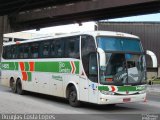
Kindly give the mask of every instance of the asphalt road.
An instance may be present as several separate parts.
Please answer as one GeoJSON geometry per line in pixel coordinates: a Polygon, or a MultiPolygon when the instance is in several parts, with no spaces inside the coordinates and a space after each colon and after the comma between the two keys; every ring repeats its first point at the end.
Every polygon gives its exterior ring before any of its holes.
{"type": "MultiPolygon", "coordinates": [[[[73,119],[80,120],[86,120],[84,119],[91,120],[104,120],[102,119],[109,120],[138,120],[142,120],[142,116],[148,114],[160,114],[160,94],[155,94],[149,93],[147,98],[148,98],[147,102],[132,103],[122,104],[117,104],[117,105],[113,107],[105,105],[106,106],[100,106],[92,104],[85,103],[79,108],[74,108],[70,106],[66,100],[60,98],[49,96],[33,93],[28,93],[24,95],[23,96],[12,93],[9,88],[1,86],[0,87],[0,113],[3,114],[13,113],[16,114],[20,113],[21,114],[53,114],[55,115],[55,119],[60,120],[75,120],[73,119]]],[[[154,119],[156,120],[160,120],[160,116],[159,115],[158,119],[154,119]]]]}

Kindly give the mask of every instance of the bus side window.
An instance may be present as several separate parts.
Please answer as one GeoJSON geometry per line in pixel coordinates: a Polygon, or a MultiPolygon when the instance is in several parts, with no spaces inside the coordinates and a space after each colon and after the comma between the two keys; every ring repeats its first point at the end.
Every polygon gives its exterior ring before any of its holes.
{"type": "Polygon", "coordinates": [[[18,53],[18,59],[23,59],[23,45],[18,45],[18,51],[19,55],[18,53]]]}
{"type": "Polygon", "coordinates": [[[30,58],[30,47],[27,43],[25,46],[24,44],[24,59],[26,59],[30,58]]]}
{"type": "Polygon", "coordinates": [[[91,36],[90,36],[85,35],[81,37],[81,47],[82,59],[83,67],[87,76],[90,80],[94,82],[98,82],[98,78],[99,77],[95,76],[90,75],[89,72],[89,62],[90,54],[92,53],[96,53],[96,47],[94,38],[91,36]],[[92,78],[90,77],[92,76],[92,78]]]}
{"type": "Polygon", "coordinates": [[[89,59],[89,74],[92,75],[96,75],[97,76],[98,75],[98,71],[97,60],[97,54],[95,53],[91,53],[89,59]]]}
{"type": "Polygon", "coordinates": [[[78,58],[79,59],[80,58],[79,51],[79,41],[80,37],[78,36],[76,37],[69,37],[66,41],[65,53],[66,57],[71,58],[78,58]]]}
{"type": "Polygon", "coordinates": [[[12,57],[11,50],[11,46],[7,46],[6,49],[6,57],[7,59],[11,59],[12,57]]]}
{"type": "Polygon", "coordinates": [[[37,43],[33,43],[31,47],[31,58],[38,58],[39,56],[39,44],[37,43]]]}
{"type": "Polygon", "coordinates": [[[42,42],[41,44],[42,52],[42,58],[48,58],[49,57],[50,49],[50,42],[44,41],[46,42],[42,42]]]}
{"type": "Polygon", "coordinates": [[[51,58],[55,58],[56,56],[56,52],[55,41],[51,41],[51,47],[49,48],[51,48],[50,52],[50,56],[51,58]]]}
{"type": "Polygon", "coordinates": [[[18,54],[17,51],[17,46],[12,46],[11,49],[11,57],[12,59],[16,59],[18,54]]]}
{"type": "Polygon", "coordinates": [[[8,51],[9,53],[8,49],[8,46],[5,46],[3,49],[3,57],[4,59],[8,59],[9,56],[8,51]]]}
{"type": "Polygon", "coordinates": [[[5,45],[3,48],[3,52],[2,57],[5,59],[7,59],[7,47],[5,45]]]}
{"type": "Polygon", "coordinates": [[[57,52],[56,56],[57,58],[61,58],[64,57],[64,40],[62,39],[58,40],[56,40],[56,45],[55,43],[56,47],[56,54],[57,52]]]}
{"type": "Polygon", "coordinates": [[[97,54],[95,53],[91,53],[89,57],[89,79],[94,82],[98,82],[98,78],[97,75],[98,77],[98,72],[97,59],[97,54]]]}

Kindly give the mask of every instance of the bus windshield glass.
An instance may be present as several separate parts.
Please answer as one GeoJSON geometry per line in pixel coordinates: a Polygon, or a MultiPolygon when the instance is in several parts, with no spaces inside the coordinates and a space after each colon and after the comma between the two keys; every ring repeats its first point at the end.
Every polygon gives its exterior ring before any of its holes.
{"type": "Polygon", "coordinates": [[[117,38],[100,37],[97,39],[98,47],[104,50],[106,54],[106,66],[100,66],[100,82],[101,84],[114,85],[130,85],[145,84],[146,82],[146,67],[145,58],[143,54],[142,55],[142,50],[141,46],[140,41],[135,39],[117,38]]]}
{"type": "Polygon", "coordinates": [[[105,51],[121,51],[136,52],[142,52],[141,43],[140,45],[140,40],[133,38],[126,38],[110,37],[106,37],[102,36],[104,37],[98,37],[97,40],[98,43],[98,47],[103,49],[105,51]]]}

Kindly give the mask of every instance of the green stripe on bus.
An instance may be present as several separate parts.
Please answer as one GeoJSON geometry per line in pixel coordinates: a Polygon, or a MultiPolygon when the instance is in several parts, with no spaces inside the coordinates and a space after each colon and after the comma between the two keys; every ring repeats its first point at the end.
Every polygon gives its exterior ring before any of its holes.
{"type": "Polygon", "coordinates": [[[25,65],[25,71],[29,71],[30,68],[29,63],[30,62],[26,62],[24,63],[25,65]]]}
{"type": "MultiPolygon", "coordinates": [[[[35,71],[40,72],[48,72],[63,73],[71,73],[72,68],[70,62],[35,62],[35,71]]],[[[75,62],[76,70],[76,74],[79,74],[79,62],[75,62]]]]}
{"type": "MultiPolygon", "coordinates": [[[[139,91],[146,90],[146,86],[114,86],[118,88],[118,92],[132,91],[139,91]]],[[[107,86],[98,86],[98,90],[102,90],[109,91],[109,87],[107,86]]]]}
{"type": "Polygon", "coordinates": [[[118,86],[118,91],[124,92],[127,91],[138,91],[136,88],[136,86],[124,86],[122,87],[118,86]]]}
{"type": "Polygon", "coordinates": [[[18,63],[16,62],[1,62],[1,69],[4,70],[18,70],[18,63]]]}
{"type": "Polygon", "coordinates": [[[31,72],[27,72],[28,77],[28,81],[31,81],[32,79],[32,73],[31,72]]]}
{"type": "Polygon", "coordinates": [[[19,66],[18,62],[14,62],[15,67],[15,71],[16,70],[20,69],[18,68],[19,66]]]}
{"type": "Polygon", "coordinates": [[[40,72],[58,72],[58,69],[56,69],[60,67],[57,65],[60,65],[55,62],[35,62],[35,71],[40,72]]]}
{"type": "MultiPolygon", "coordinates": [[[[66,61],[68,62],[35,62],[35,70],[33,71],[38,72],[48,72],[63,73],[71,73],[72,69],[70,62],[71,61],[66,61]]],[[[19,66],[18,68],[18,62],[2,62],[1,65],[2,70],[18,70],[19,66]]],[[[74,61],[76,69],[75,74],[79,74],[79,61],[75,61],[75,63],[74,61]]],[[[29,71],[30,69],[29,62],[24,62],[25,66],[25,71],[29,71]]]]}
{"type": "Polygon", "coordinates": [[[77,61],[73,62],[75,63],[76,71],[76,72],[74,73],[79,74],[79,62],[77,61]]]}
{"type": "Polygon", "coordinates": [[[98,90],[103,91],[101,90],[108,91],[109,91],[109,88],[106,86],[98,86],[98,90]]]}

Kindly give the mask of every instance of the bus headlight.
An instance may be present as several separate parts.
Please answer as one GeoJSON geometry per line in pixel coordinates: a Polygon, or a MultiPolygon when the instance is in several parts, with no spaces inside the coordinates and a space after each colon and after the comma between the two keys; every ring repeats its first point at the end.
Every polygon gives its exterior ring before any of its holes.
{"type": "Polygon", "coordinates": [[[102,94],[109,95],[114,95],[114,92],[109,91],[105,91],[104,90],[100,91],[102,94]]]}

